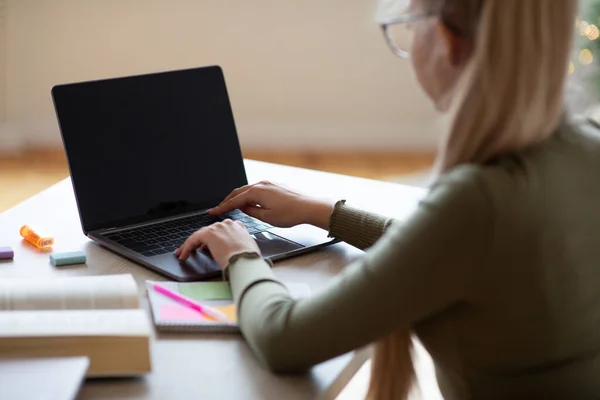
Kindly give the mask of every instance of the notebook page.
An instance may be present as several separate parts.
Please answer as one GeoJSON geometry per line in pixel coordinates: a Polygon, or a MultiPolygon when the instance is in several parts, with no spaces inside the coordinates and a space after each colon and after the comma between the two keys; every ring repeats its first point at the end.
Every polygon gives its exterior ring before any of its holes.
{"type": "MultiPolygon", "coordinates": [[[[155,324],[159,330],[166,331],[213,332],[239,332],[235,305],[227,282],[197,282],[189,283],[167,282],[158,282],[163,286],[171,290],[182,294],[205,305],[212,307],[228,316],[231,321],[230,323],[219,322],[196,311],[182,305],[176,301],[154,290],[152,281],[147,281],[147,288],[151,309],[155,324]],[[227,286],[227,291],[222,287],[227,286]]],[[[309,286],[303,283],[284,283],[293,299],[300,299],[310,297],[311,292],[309,286]]]]}
{"type": "Polygon", "coordinates": [[[89,276],[43,279],[6,279],[0,280],[0,310],[67,310],[90,309],[128,309],[139,308],[136,283],[131,275],[108,275],[104,276],[89,276]]]}

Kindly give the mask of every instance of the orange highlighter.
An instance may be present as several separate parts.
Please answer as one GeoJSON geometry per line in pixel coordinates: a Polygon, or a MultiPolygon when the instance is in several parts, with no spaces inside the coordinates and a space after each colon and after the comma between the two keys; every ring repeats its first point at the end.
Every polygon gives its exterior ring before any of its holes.
{"type": "Polygon", "coordinates": [[[54,245],[54,238],[50,237],[42,237],[36,233],[30,228],[25,224],[20,230],[20,235],[26,240],[35,246],[40,249],[48,249],[54,245]]]}

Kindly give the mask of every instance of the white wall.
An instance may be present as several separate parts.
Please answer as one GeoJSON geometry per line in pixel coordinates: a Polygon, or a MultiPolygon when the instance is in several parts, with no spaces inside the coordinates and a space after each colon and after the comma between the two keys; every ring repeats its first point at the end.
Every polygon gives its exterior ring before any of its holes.
{"type": "Polygon", "coordinates": [[[373,18],[377,0],[8,0],[6,87],[6,117],[13,137],[34,145],[61,145],[49,92],[52,84],[213,64],[219,64],[224,68],[242,144],[247,147],[290,146],[337,148],[430,148],[435,144],[436,118],[432,108],[417,87],[407,61],[396,58],[388,50],[373,18]]]}

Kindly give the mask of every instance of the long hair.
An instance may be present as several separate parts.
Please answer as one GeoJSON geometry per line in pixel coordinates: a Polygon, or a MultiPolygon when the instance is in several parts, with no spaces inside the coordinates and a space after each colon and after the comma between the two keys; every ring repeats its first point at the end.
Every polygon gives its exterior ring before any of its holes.
{"type": "MultiPolygon", "coordinates": [[[[484,163],[496,157],[534,145],[550,137],[555,131],[564,109],[564,90],[579,0],[420,0],[427,11],[440,10],[438,14],[441,21],[449,30],[470,38],[475,46],[452,97],[450,129],[441,142],[436,163],[437,173],[444,173],[463,163],[484,163]]],[[[395,333],[376,342],[372,361],[371,380],[367,398],[371,400],[399,400],[407,398],[416,381],[412,360],[412,333],[408,330],[395,333]]]]}

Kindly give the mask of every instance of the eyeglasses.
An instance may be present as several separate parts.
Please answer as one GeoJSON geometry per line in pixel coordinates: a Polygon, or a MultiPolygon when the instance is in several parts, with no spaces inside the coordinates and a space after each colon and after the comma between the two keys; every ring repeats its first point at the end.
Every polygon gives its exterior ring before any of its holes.
{"type": "Polygon", "coordinates": [[[414,33],[412,24],[417,21],[429,18],[434,16],[434,14],[420,13],[416,13],[412,14],[406,14],[392,19],[386,20],[380,23],[383,32],[387,43],[391,50],[398,56],[405,59],[410,57],[410,53],[414,37],[414,33]]]}

